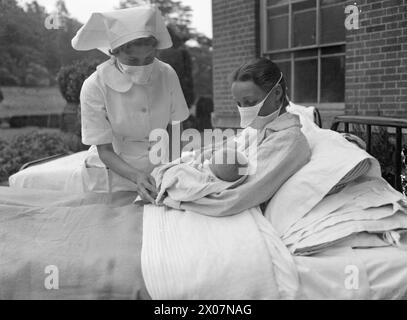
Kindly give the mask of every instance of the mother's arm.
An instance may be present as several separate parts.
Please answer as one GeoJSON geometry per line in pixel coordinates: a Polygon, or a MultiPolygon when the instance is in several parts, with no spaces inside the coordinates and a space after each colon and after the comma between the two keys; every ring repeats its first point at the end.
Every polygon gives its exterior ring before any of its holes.
{"type": "Polygon", "coordinates": [[[233,215],[253,207],[257,206],[270,199],[289,178],[309,161],[311,153],[307,140],[298,127],[296,127],[273,133],[267,137],[258,148],[257,153],[257,169],[253,175],[249,175],[245,183],[233,189],[228,189],[218,194],[200,199],[194,202],[186,202],[179,205],[179,209],[188,210],[210,216],[224,216],[233,215]]]}

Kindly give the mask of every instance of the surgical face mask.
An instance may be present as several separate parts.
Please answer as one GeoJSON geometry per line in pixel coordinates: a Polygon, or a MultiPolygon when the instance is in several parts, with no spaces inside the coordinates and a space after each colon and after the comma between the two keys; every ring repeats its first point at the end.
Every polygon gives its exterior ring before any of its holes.
{"type": "Polygon", "coordinates": [[[283,104],[283,102],[281,105],[276,111],[269,115],[265,116],[257,116],[253,122],[251,123],[251,127],[255,128],[256,129],[260,129],[264,128],[265,125],[272,122],[273,121],[280,115],[283,104]]]}
{"type": "Polygon", "coordinates": [[[269,92],[263,100],[254,106],[248,107],[243,107],[237,106],[241,119],[241,126],[242,128],[246,128],[252,124],[253,122],[257,117],[259,113],[265,102],[271,93],[281,81],[283,74],[282,76],[282,72],[279,79],[277,82],[269,92]]]}
{"type": "Polygon", "coordinates": [[[141,84],[141,85],[149,83],[153,69],[153,68],[155,61],[155,59],[153,63],[147,65],[141,66],[131,66],[120,63],[117,59],[117,63],[119,70],[128,75],[133,83],[137,84],[141,84]]]}

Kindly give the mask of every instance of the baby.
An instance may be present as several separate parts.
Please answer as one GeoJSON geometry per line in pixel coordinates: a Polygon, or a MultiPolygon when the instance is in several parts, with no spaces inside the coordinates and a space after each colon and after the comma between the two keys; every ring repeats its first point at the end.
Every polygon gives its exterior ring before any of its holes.
{"type": "Polygon", "coordinates": [[[218,179],[229,182],[234,182],[246,175],[248,166],[248,162],[246,156],[240,152],[235,149],[227,148],[223,149],[223,148],[214,152],[211,158],[206,162],[204,162],[204,166],[207,163],[209,169],[218,179]]]}
{"type": "Polygon", "coordinates": [[[166,196],[176,201],[194,201],[214,193],[217,193],[227,189],[235,187],[243,183],[247,176],[248,162],[247,157],[236,149],[224,148],[212,152],[206,153],[206,159],[198,160],[199,156],[192,152],[184,153],[180,159],[154,169],[152,175],[155,179],[159,192],[156,200],[156,204],[160,204],[166,196]]]}

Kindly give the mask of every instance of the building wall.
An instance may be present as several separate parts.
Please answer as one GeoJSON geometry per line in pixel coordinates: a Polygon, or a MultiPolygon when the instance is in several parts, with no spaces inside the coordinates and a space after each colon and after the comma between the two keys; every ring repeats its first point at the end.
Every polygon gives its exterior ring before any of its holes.
{"type": "Polygon", "coordinates": [[[258,33],[258,19],[255,14],[258,9],[258,1],[252,0],[212,0],[213,16],[213,74],[214,100],[215,112],[213,118],[213,124],[217,127],[237,127],[239,124],[237,120],[235,107],[231,96],[228,78],[232,71],[245,61],[251,58],[255,58],[259,54],[258,33]]]}
{"type": "MultiPolygon", "coordinates": [[[[351,0],[349,4],[356,3],[360,13],[360,29],[347,31],[346,42],[345,103],[327,106],[323,105],[316,106],[321,110],[324,122],[324,127],[329,127],[333,117],[338,114],[359,114],[407,117],[407,0],[351,0]]],[[[217,127],[235,127],[239,124],[235,106],[230,93],[230,85],[228,81],[228,75],[243,62],[260,55],[259,30],[259,0],[213,0],[213,19],[214,51],[213,59],[214,75],[214,96],[215,112],[213,116],[213,124],[217,127]]]]}
{"type": "Polygon", "coordinates": [[[346,113],[351,114],[376,115],[407,117],[407,0],[387,0],[383,1],[369,0],[357,0],[357,5],[360,11],[360,29],[348,31],[346,41],[346,72],[345,85],[346,113]]]}

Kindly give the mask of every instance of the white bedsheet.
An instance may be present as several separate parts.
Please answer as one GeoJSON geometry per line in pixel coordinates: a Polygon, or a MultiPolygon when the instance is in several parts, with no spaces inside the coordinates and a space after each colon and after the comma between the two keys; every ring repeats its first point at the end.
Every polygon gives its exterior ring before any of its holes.
{"type": "Polygon", "coordinates": [[[143,276],[148,290],[153,299],[293,299],[297,297],[298,289],[298,277],[292,257],[268,221],[263,217],[259,208],[254,208],[237,215],[220,218],[211,217],[173,209],[149,205],[144,208],[143,227],[143,247],[141,256],[143,276]]]}
{"type": "Polygon", "coordinates": [[[41,190],[65,191],[74,192],[83,190],[82,185],[75,186],[73,183],[69,183],[72,179],[74,172],[79,170],[88,154],[88,151],[84,151],[63,157],[44,163],[33,166],[19,172],[9,177],[9,185],[12,187],[23,188],[27,188],[41,190]]]}
{"type": "Polygon", "coordinates": [[[299,273],[301,293],[304,299],[394,299],[407,299],[407,251],[392,247],[361,249],[353,249],[349,247],[342,247],[338,246],[312,256],[295,256],[294,259],[299,273]],[[352,282],[359,285],[357,290],[352,285],[346,288],[347,277],[355,275],[358,283],[352,282]]]}
{"type": "MultiPolygon", "coordinates": [[[[12,299],[58,299],[135,298],[142,289],[141,264],[142,208],[129,205],[134,197],[134,193],[115,193],[110,195],[92,194],[80,197],[71,193],[26,189],[0,187],[0,271],[0,297],[12,299]],[[60,267],[60,290],[46,291],[44,287],[45,274],[44,269],[47,264],[54,264],[60,267]],[[110,261],[115,261],[113,270],[110,261]],[[93,281],[96,275],[99,281],[93,281]],[[48,204],[48,208],[44,208],[44,204],[48,204]]],[[[298,273],[301,298],[306,299],[396,299],[407,298],[407,252],[393,247],[365,249],[354,249],[337,247],[312,256],[297,256],[293,257],[298,273]],[[356,266],[359,270],[359,290],[347,290],[345,285],[347,266],[356,266]]],[[[201,261],[210,267],[208,260],[204,256],[201,261]]],[[[216,242],[210,244],[216,249],[216,242]]],[[[222,271],[227,274],[229,269],[222,271]]]]}

